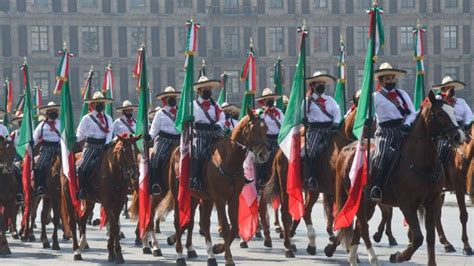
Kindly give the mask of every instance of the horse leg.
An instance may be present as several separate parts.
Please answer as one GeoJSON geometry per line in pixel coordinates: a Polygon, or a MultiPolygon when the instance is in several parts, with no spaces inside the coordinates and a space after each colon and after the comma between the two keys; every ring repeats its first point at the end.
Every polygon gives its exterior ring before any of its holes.
{"type": "Polygon", "coordinates": [[[139,232],[138,221],[137,224],[135,232],[136,237],[135,240],[135,246],[140,246],[142,242],[141,238],[140,237],[139,232]]]}
{"type": "Polygon", "coordinates": [[[333,229],[334,217],[333,213],[334,201],[334,196],[330,195],[323,194],[323,204],[325,212],[326,218],[326,230],[328,234],[330,242],[335,241],[335,237],[333,229]]]}
{"type": "Polygon", "coordinates": [[[78,223],[79,225],[80,239],[79,246],[81,250],[86,250],[90,249],[90,246],[88,244],[86,236],[86,229],[87,219],[89,215],[88,214],[92,212],[95,204],[93,203],[88,202],[86,203],[85,214],[80,219],[78,223]]]}
{"type": "Polygon", "coordinates": [[[291,242],[290,225],[292,221],[288,208],[288,199],[286,198],[287,199],[282,199],[281,206],[281,212],[282,222],[284,227],[283,234],[284,232],[284,237],[285,257],[288,258],[294,258],[295,256],[293,251],[291,248],[291,242]]]}
{"type": "Polygon", "coordinates": [[[373,235],[373,238],[376,243],[378,243],[380,242],[384,232],[386,223],[387,223],[387,207],[379,205],[378,205],[381,212],[381,220],[377,228],[377,232],[373,235]]]}
{"type": "Polygon", "coordinates": [[[46,230],[46,226],[48,222],[48,215],[51,210],[50,209],[51,202],[49,198],[43,197],[43,207],[41,213],[41,233],[40,240],[42,241],[43,247],[44,248],[51,248],[50,244],[47,237],[46,230]]]}
{"type": "Polygon", "coordinates": [[[467,229],[468,213],[466,207],[465,199],[464,194],[465,194],[463,190],[459,190],[456,192],[456,196],[459,210],[460,210],[460,221],[462,225],[462,234],[463,250],[463,254],[468,255],[470,256],[474,254],[468,240],[467,229]]]}
{"type": "Polygon", "coordinates": [[[60,250],[59,242],[58,241],[58,231],[60,220],[60,207],[59,196],[56,196],[56,200],[54,200],[50,203],[52,203],[53,213],[53,223],[54,227],[52,237],[53,242],[52,246],[52,250],[60,250]]]}
{"type": "Polygon", "coordinates": [[[152,238],[152,244],[153,256],[158,257],[159,257],[163,256],[158,240],[156,236],[156,232],[153,230],[150,231],[152,238]]]}
{"type": "MultiPolygon", "coordinates": [[[[259,211],[259,215],[264,235],[264,246],[267,247],[272,247],[272,240],[270,234],[270,230],[269,221],[267,218],[267,205],[264,199],[263,195],[260,199],[260,203],[258,211],[259,211]]],[[[231,220],[230,214],[229,212],[229,217],[231,220]]],[[[228,211],[230,212],[230,208],[228,211]]],[[[238,234],[238,233],[239,232],[235,233],[238,234]]]]}
{"type": "MultiPolygon", "coordinates": [[[[448,241],[446,236],[444,230],[441,220],[442,212],[442,210],[440,210],[440,214],[438,218],[437,216],[436,229],[438,233],[440,243],[444,246],[445,252],[449,253],[454,252],[456,251],[453,245],[448,241]]],[[[445,195],[443,194],[442,194],[441,199],[442,205],[444,202],[445,195]]]]}
{"type": "MultiPolygon", "coordinates": [[[[179,213],[180,212],[179,207],[177,203],[177,198],[174,198],[174,217],[175,237],[175,249],[177,254],[176,265],[178,266],[182,266],[186,265],[186,262],[183,253],[183,248],[181,238],[183,231],[181,228],[180,224],[180,220],[179,213]]],[[[193,200],[192,198],[191,201],[193,200]]]]}
{"type": "Polygon", "coordinates": [[[431,202],[423,204],[426,211],[425,220],[426,238],[428,253],[428,265],[432,266],[436,265],[435,252],[435,224],[437,219],[440,214],[439,213],[442,206],[441,203],[440,197],[438,197],[431,202]]]}
{"type": "Polygon", "coordinates": [[[392,223],[393,212],[393,208],[388,206],[386,216],[387,214],[386,221],[385,233],[389,240],[389,245],[392,246],[397,246],[398,244],[394,236],[393,235],[391,227],[392,223]]]}
{"type": "Polygon", "coordinates": [[[415,209],[404,208],[400,206],[400,208],[411,231],[411,235],[412,241],[408,245],[406,249],[402,252],[396,252],[390,256],[390,262],[394,263],[398,263],[410,260],[415,251],[423,244],[423,236],[420,228],[419,221],[417,214],[417,210],[415,209]]]}
{"type": "Polygon", "coordinates": [[[0,255],[10,255],[11,253],[6,236],[6,231],[8,220],[8,214],[7,207],[2,203],[0,203],[0,255]]]}
{"type": "Polygon", "coordinates": [[[114,208],[108,213],[107,213],[110,229],[110,236],[113,236],[114,243],[115,263],[118,264],[123,264],[125,263],[122,252],[120,242],[120,225],[119,220],[120,212],[124,204],[120,204],[114,208]]]}
{"type": "Polygon", "coordinates": [[[207,265],[210,266],[217,266],[217,262],[213,251],[213,247],[210,232],[210,221],[212,213],[213,206],[213,202],[208,200],[207,201],[203,201],[203,202],[200,206],[200,215],[201,219],[200,224],[200,229],[201,229],[203,234],[204,234],[206,245],[206,249],[208,256],[207,265]]]}
{"type": "Polygon", "coordinates": [[[274,208],[274,220],[275,232],[279,234],[282,233],[282,228],[280,224],[278,210],[278,206],[275,210],[274,208]]]}
{"type": "MultiPolygon", "coordinates": [[[[306,224],[307,228],[307,236],[309,240],[309,243],[306,250],[308,254],[312,255],[316,255],[316,232],[314,228],[311,216],[313,206],[315,205],[317,201],[319,196],[319,192],[308,192],[308,194],[306,198],[305,207],[305,212],[303,218],[306,224]]],[[[293,229],[292,227],[292,234],[294,229],[295,231],[296,229],[296,225],[293,229]]],[[[296,251],[296,248],[292,250],[296,251]]]]}
{"type": "Polygon", "coordinates": [[[123,215],[125,219],[130,219],[128,207],[128,196],[127,199],[125,202],[123,211],[123,215]]]}
{"type": "Polygon", "coordinates": [[[218,218],[219,222],[222,227],[222,229],[224,240],[224,244],[218,244],[214,245],[213,250],[214,254],[219,254],[225,251],[225,244],[229,238],[227,237],[230,233],[230,228],[225,211],[225,208],[226,204],[224,199],[219,199],[221,200],[215,201],[216,211],[217,209],[218,218]]]}
{"type": "Polygon", "coordinates": [[[357,216],[357,220],[359,224],[360,235],[364,241],[368,254],[370,264],[378,266],[380,264],[373,248],[371,241],[369,232],[368,217],[371,217],[373,213],[375,210],[375,205],[370,203],[366,204],[362,204],[362,205],[359,209],[357,216]]]}
{"type": "MultiPolygon", "coordinates": [[[[233,256],[232,256],[230,248],[233,241],[238,233],[239,228],[238,221],[239,198],[239,194],[235,194],[231,200],[228,204],[228,209],[227,209],[230,222],[231,226],[230,233],[227,239],[226,240],[225,247],[226,251],[225,253],[226,265],[235,265],[233,261],[233,256]]],[[[261,204],[265,206],[265,215],[266,213],[266,204],[261,204]]],[[[268,221],[266,215],[263,220],[268,221]]]]}
{"type": "MultiPolygon", "coordinates": [[[[187,257],[188,259],[197,258],[197,254],[193,247],[192,242],[192,236],[194,225],[195,214],[197,209],[199,205],[199,203],[197,200],[191,201],[191,206],[190,221],[187,228],[187,237],[185,247],[186,245],[187,251],[187,257]]],[[[202,215],[200,215],[200,218],[202,218],[202,215]]]]}

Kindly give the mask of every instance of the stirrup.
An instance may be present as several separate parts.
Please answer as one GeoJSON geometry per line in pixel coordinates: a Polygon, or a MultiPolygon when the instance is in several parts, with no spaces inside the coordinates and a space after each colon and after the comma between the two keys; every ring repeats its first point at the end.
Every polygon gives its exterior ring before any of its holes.
{"type": "Polygon", "coordinates": [[[22,193],[18,193],[16,196],[16,204],[23,204],[24,202],[24,198],[22,193]]]}
{"type": "Polygon", "coordinates": [[[382,191],[380,187],[378,186],[374,186],[370,191],[370,199],[373,201],[377,202],[381,202],[382,200],[382,191]]]}
{"type": "Polygon", "coordinates": [[[307,180],[307,186],[309,190],[314,190],[318,189],[319,185],[316,179],[317,178],[311,177],[307,180]]]}
{"type": "Polygon", "coordinates": [[[161,195],[161,186],[160,188],[159,184],[153,184],[151,190],[151,195],[157,196],[161,195]]]}
{"type": "Polygon", "coordinates": [[[197,178],[196,177],[192,179],[190,185],[190,189],[197,191],[201,191],[201,187],[202,187],[201,181],[197,178]]]}
{"type": "Polygon", "coordinates": [[[77,198],[80,200],[86,200],[87,198],[86,193],[84,189],[81,189],[78,193],[77,198]]]}
{"type": "Polygon", "coordinates": [[[43,186],[39,186],[37,190],[37,193],[39,197],[41,197],[45,196],[46,192],[46,190],[43,186]]]}

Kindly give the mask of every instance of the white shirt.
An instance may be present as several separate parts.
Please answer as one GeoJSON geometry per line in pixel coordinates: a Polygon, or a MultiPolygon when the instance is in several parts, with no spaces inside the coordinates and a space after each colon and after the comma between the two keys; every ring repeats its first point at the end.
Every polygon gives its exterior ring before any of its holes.
{"type": "Polygon", "coordinates": [[[223,127],[224,129],[228,129],[233,130],[239,121],[235,119],[231,118],[227,119],[225,119],[224,122],[223,127]]]}
{"type": "Polygon", "coordinates": [[[263,118],[268,128],[267,135],[278,135],[280,130],[280,128],[283,122],[284,116],[283,112],[278,108],[276,107],[271,107],[272,110],[274,110],[280,114],[275,116],[274,115],[275,120],[272,118],[268,115],[266,111],[269,108],[261,108],[257,110],[257,113],[262,113],[261,117],[263,118]],[[275,121],[276,119],[280,126],[278,126],[277,122],[275,121]]]}
{"type": "Polygon", "coordinates": [[[149,133],[152,139],[155,139],[161,130],[162,131],[166,133],[175,135],[179,135],[179,132],[176,130],[175,125],[175,121],[174,121],[167,115],[162,111],[165,110],[170,114],[172,115],[171,111],[170,113],[171,108],[168,106],[163,107],[165,108],[160,109],[160,111],[156,112],[152,122],[151,125],[150,131],[149,133]]]}
{"type": "MultiPolygon", "coordinates": [[[[198,99],[193,101],[194,109],[193,108],[194,113],[195,123],[210,124],[212,124],[211,123],[205,114],[203,110],[198,104],[198,102],[201,103],[208,100],[203,100],[200,96],[198,99]]],[[[221,110],[219,113],[219,117],[216,117],[216,111],[215,107],[211,104],[207,112],[213,121],[216,121],[216,124],[220,125],[222,127],[224,123],[225,117],[224,113],[221,110]]]]}
{"type": "Polygon", "coordinates": [[[465,125],[469,125],[474,119],[472,111],[464,99],[458,98],[456,97],[456,102],[454,107],[455,111],[455,117],[457,121],[462,121],[465,125]]]}
{"type": "MultiPolygon", "coordinates": [[[[33,137],[34,143],[35,145],[42,141],[42,140],[50,142],[58,142],[60,141],[60,137],[59,133],[60,129],[60,122],[57,118],[54,121],[54,126],[56,129],[56,131],[52,131],[50,125],[44,121],[40,122],[36,128],[33,133],[33,137]]],[[[52,120],[47,120],[50,121],[52,120]]]]}
{"type": "MultiPolygon", "coordinates": [[[[97,116],[98,112],[94,111],[84,116],[79,124],[76,135],[78,142],[90,137],[90,138],[101,139],[105,139],[105,143],[108,144],[112,140],[113,134],[113,122],[112,118],[108,115],[104,113],[103,114],[106,119],[108,127],[108,132],[103,132],[99,127],[89,116],[91,113],[100,123],[100,119],[97,116]]],[[[104,123],[103,125],[104,129],[106,126],[104,123]]]]}
{"type": "Polygon", "coordinates": [[[124,134],[128,135],[131,134],[135,134],[136,128],[136,120],[132,118],[131,129],[134,131],[132,132],[131,132],[128,126],[128,120],[125,116],[121,116],[121,117],[115,120],[113,126],[113,130],[114,136],[124,135],[124,134]]]}
{"type": "MultiPolygon", "coordinates": [[[[403,90],[397,89],[400,94],[406,102],[407,107],[410,111],[410,114],[403,116],[399,111],[394,104],[379,92],[375,92],[374,99],[375,113],[378,124],[389,121],[394,120],[400,119],[404,119],[404,124],[411,125],[416,118],[416,114],[413,103],[408,94],[403,90]]],[[[399,96],[397,99],[402,107],[403,107],[402,101],[399,96]]],[[[384,90],[388,92],[385,88],[381,88],[384,90]]]]}
{"type": "Polygon", "coordinates": [[[339,106],[335,100],[330,96],[324,94],[318,95],[313,93],[310,99],[308,99],[309,111],[307,110],[307,114],[308,122],[312,123],[316,122],[321,123],[328,122],[339,123],[341,120],[341,115],[339,106]],[[319,97],[323,98],[325,100],[324,104],[327,112],[328,113],[333,116],[333,120],[325,114],[318,105],[314,103],[319,97]]]}
{"type": "Polygon", "coordinates": [[[5,138],[7,138],[9,136],[9,132],[7,128],[2,124],[0,124],[0,136],[1,136],[5,138]]]}

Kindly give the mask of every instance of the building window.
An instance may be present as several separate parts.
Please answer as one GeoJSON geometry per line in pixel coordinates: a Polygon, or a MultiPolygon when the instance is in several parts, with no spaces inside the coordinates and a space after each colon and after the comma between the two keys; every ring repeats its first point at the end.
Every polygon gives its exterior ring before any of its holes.
{"type": "Polygon", "coordinates": [[[405,89],[407,93],[409,93],[411,98],[412,97],[413,97],[412,90],[408,88],[414,88],[415,84],[416,73],[416,69],[411,66],[406,66],[408,67],[401,68],[407,70],[407,74],[406,75],[403,79],[398,79],[401,81],[398,88],[405,89]],[[399,87],[402,86],[404,87],[399,87]]]}
{"type": "Polygon", "coordinates": [[[401,7],[404,8],[414,8],[415,6],[415,0],[401,0],[401,7]]]}
{"type": "Polygon", "coordinates": [[[32,26],[31,30],[32,38],[32,51],[48,51],[48,27],[46,26],[32,26]]]}
{"type": "Polygon", "coordinates": [[[457,34],[457,26],[444,26],[444,40],[445,48],[448,49],[457,49],[458,47],[457,41],[458,43],[457,34]]]}
{"type": "Polygon", "coordinates": [[[186,48],[186,42],[187,28],[185,27],[178,27],[178,33],[179,51],[180,53],[184,53],[186,48]]]}
{"type": "Polygon", "coordinates": [[[130,0],[130,7],[134,9],[143,8],[147,7],[146,6],[146,4],[145,0],[130,0]]]}
{"type": "Polygon", "coordinates": [[[454,80],[459,80],[459,76],[458,71],[459,71],[458,67],[446,67],[444,73],[445,71],[445,75],[449,76],[454,80]]]}
{"type": "Polygon", "coordinates": [[[366,26],[358,26],[360,27],[356,27],[356,29],[357,47],[358,51],[363,51],[367,50],[369,36],[368,38],[369,30],[370,29],[366,26]]]}
{"type": "Polygon", "coordinates": [[[50,93],[49,94],[50,86],[50,73],[47,71],[36,71],[34,72],[33,73],[33,82],[34,86],[39,86],[42,92],[42,96],[46,98],[47,97],[49,97],[50,93]]]}
{"type": "Polygon", "coordinates": [[[97,0],[80,0],[80,6],[83,8],[97,8],[97,0]]]}
{"type": "Polygon", "coordinates": [[[327,8],[327,0],[313,0],[313,6],[315,9],[318,8],[327,8]]]}
{"type": "Polygon", "coordinates": [[[270,27],[269,30],[270,43],[270,47],[271,51],[283,51],[284,42],[283,33],[283,27],[270,27]]]}
{"type": "Polygon", "coordinates": [[[242,92],[241,87],[243,83],[241,82],[240,77],[240,71],[238,70],[235,70],[231,71],[227,71],[229,75],[228,74],[227,87],[227,101],[230,103],[238,103],[241,99],[242,92]]]}
{"type": "Polygon", "coordinates": [[[271,0],[270,3],[270,7],[273,8],[283,8],[283,0],[271,0]]]}
{"type": "Polygon", "coordinates": [[[413,36],[412,27],[401,27],[400,30],[400,35],[401,49],[404,50],[409,50],[413,49],[413,36]]]}
{"type": "Polygon", "coordinates": [[[38,6],[47,7],[48,5],[49,0],[32,0],[32,4],[36,6],[38,6]]]}
{"type": "Polygon", "coordinates": [[[223,13],[226,14],[234,14],[238,13],[238,0],[225,0],[224,3],[223,13]]]}
{"type": "Polygon", "coordinates": [[[359,2],[359,7],[362,9],[367,9],[371,7],[371,5],[372,1],[370,0],[358,0],[359,2]]]}
{"type": "Polygon", "coordinates": [[[358,87],[354,90],[356,91],[360,89],[361,89],[363,80],[364,70],[365,69],[358,69],[357,72],[357,85],[358,87]]]}
{"type": "Polygon", "coordinates": [[[178,7],[181,8],[192,8],[193,6],[193,1],[191,0],[178,0],[177,3],[178,3],[178,7]]]}
{"type": "Polygon", "coordinates": [[[327,51],[328,49],[328,38],[327,27],[315,27],[313,33],[314,31],[313,43],[314,51],[327,51]]]}
{"type": "Polygon", "coordinates": [[[132,27],[130,28],[131,40],[131,48],[132,54],[136,53],[138,48],[143,44],[146,44],[146,28],[144,27],[132,27]]]}
{"type": "Polygon", "coordinates": [[[240,56],[240,45],[239,28],[237,27],[225,27],[224,30],[224,45],[226,50],[224,56],[226,57],[230,57],[235,58],[240,56]]]}
{"type": "Polygon", "coordinates": [[[82,27],[82,48],[84,52],[98,52],[99,48],[98,39],[98,27],[91,27],[85,26],[87,27],[82,27]]]}
{"type": "Polygon", "coordinates": [[[446,0],[445,5],[446,8],[457,8],[458,6],[458,0],[446,0]]]}

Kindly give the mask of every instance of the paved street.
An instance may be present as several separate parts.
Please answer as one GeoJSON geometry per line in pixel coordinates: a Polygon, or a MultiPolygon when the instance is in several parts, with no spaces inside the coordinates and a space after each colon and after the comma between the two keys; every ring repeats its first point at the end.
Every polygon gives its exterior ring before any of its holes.
{"type": "MultiPolygon", "coordinates": [[[[327,258],[322,251],[327,242],[327,235],[324,229],[324,218],[321,204],[317,204],[313,213],[317,235],[317,256],[309,256],[305,251],[308,241],[306,235],[306,229],[304,225],[299,227],[295,240],[298,250],[294,259],[285,259],[283,251],[283,243],[272,228],[273,248],[264,248],[262,240],[256,240],[249,243],[249,249],[241,249],[237,240],[233,245],[234,262],[238,265],[249,265],[253,264],[262,265],[347,265],[346,254],[339,248],[333,258],[327,258]]],[[[107,255],[105,231],[91,225],[88,229],[88,241],[91,249],[82,253],[84,262],[74,262],[71,247],[71,241],[60,241],[61,251],[44,250],[39,240],[39,230],[35,231],[37,241],[33,243],[22,243],[18,240],[8,239],[13,254],[9,256],[0,258],[0,265],[55,265],[78,264],[107,264],[107,255]]],[[[158,265],[173,265],[175,261],[175,249],[166,244],[166,237],[172,233],[173,229],[170,215],[162,225],[162,233],[158,236],[164,257],[154,257],[150,255],[142,255],[142,249],[134,246],[134,235],[135,223],[121,218],[122,229],[127,237],[121,242],[125,260],[127,264],[158,265]]],[[[456,207],[452,207],[454,200],[454,195],[447,195],[447,201],[449,206],[445,206],[443,210],[443,222],[448,238],[455,247],[457,252],[448,254],[444,253],[443,247],[437,243],[436,248],[438,265],[474,265],[474,257],[467,257],[462,254],[461,227],[458,219],[459,213],[456,207]]],[[[398,247],[389,248],[387,239],[383,238],[381,243],[375,244],[375,251],[383,265],[389,264],[389,255],[404,248],[407,242],[402,216],[398,208],[394,213],[393,227],[394,235],[399,243],[398,247]]],[[[191,265],[205,265],[207,260],[204,239],[195,232],[194,245],[199,257],[196,259],[186,261],[191,265]]],[[[426,265],[426,245],[424,244],[414,256],[411,262],[403,265],[426,265]]],[[[470,218],[468,226],[469,237],[472,245],[474,245],[474,208],[469,206],[469,214],[470,218]]],[[[359,249],[361,265],[368,265],[367,253],[362,244],[359,249]]],[[[372,235],[380,219],[380,214],[378,210],[370,224],[372,235]]],[[[216,213],[213,213],[213,243],[221,242],[216,233],[216,213]]],[[[224,264],[224,255],[216,255],[219,264],[224,264]]],[[[51,227],[48,232],[51,238],[51,227]]]]}

